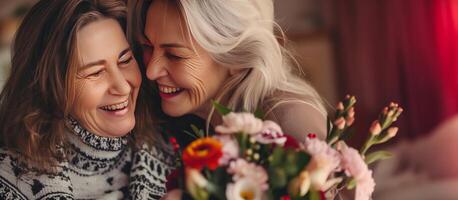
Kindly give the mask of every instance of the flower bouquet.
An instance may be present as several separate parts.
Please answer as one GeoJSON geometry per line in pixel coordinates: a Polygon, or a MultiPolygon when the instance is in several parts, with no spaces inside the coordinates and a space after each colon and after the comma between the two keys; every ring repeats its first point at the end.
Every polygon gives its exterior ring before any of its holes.
{"type": "Polygon", "coordinates": [[[369,135],[364,145],[359,151],[346,145],[343,139],[349,126],[353,124],[355,118],[354,105],[357,99],[348,95],[344,100],[337,105],[335,120],[330,120],[329,132],[326,141],[321,140],[313,133],[308,133],[306,141],[297,141],[283,132],[280,126],[271,121],[262,121],[259,114],[243,113],[235,113],[215,102],[214,107],[223,115],[223,124],[215,128],[216,135],[210,136],[204,136],[204,131],[193,129],[200,138],[181,149],[174,138],[169,138],[177,155],[177,169],[169,175],[167,185],[168,193],[164,199],[196,199],[200,200],[213,199],[244,200],[249,199],[331,199],[344,189],[355,189],[355,199],[361,200],[370,199],[375,185],[371,171],[367,165],[378,160],[388,158],[391,153],[384,151],[368,153],[370,147],[387,141],[396,135],[398,128],[389,126],[401,115],[402,109],[397,104],[393,103],[384,108],[378,119],[374,121],[369,131],[369,135]]]}

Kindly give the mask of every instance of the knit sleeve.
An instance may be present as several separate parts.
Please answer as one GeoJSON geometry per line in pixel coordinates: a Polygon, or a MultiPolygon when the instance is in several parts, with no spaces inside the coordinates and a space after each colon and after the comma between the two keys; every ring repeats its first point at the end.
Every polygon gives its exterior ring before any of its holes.
{"type": "Polygon", "coordinates": [[[0,199],[20,199],[18,200],[27,199],[61,199],[65,200],[69,199],[73,199],[71,184],[67,176],[64,176],[63,173],[49,174],[40,174],[32,170],[26,169],[18,165],[17,156],[14,155],[3,149],[0,149],[0,199]]]}
{"type": "Polygon", "coordinates": [[[130,175],[129,184],[129,191],[132,199],[159,199],[166,194],[166,177],[171,171],[173,167],[173,159],[171,155],[166,151],[152,146],[144,145],[139,149],[135,150],[133,154],[133,162],[130,175]]]}

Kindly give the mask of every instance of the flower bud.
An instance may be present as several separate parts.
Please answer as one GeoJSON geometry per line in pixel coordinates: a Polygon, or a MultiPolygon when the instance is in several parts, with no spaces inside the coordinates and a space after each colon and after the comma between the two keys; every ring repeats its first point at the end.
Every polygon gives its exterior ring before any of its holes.
{"type": "Polygon", "coordinates": [[[354,117],[355,114],[354,107],[351,107],[348,111],[347,116],[350,117],[354,117]]]}
{"type": "Polygon", "coordinates": [[[344,118],[342,117],[340,117],[334,121],[334,125],[338,127],[337,128],[340,130],[343,130],[345,126],[345,122],[346,123],[344,118]]]}
{"type": "MultiPolygon", "coordinates": [[[[193,198],[196,198],[203,194],[202,192],[205,191],[206,186],[207,188],[208,182],[207,180],[198,170],[190,168],[187,168],[186,171],[186,181],[185,179],[186,188],[193,198]]],[[[209,195],[204,192],[205,194],[203,195],[209,195]]]]}
{"type": "Polygon", "coordinates": [[[342,102],[339,102],[336,107],[338,111],[343,111],[344,110],[344,106],[342,102]]]}
{"type": "Polygon", "coordinates": [[[395,118],[399,117],[399,116],[403,111],[403,109],[402,108],[398,108],[396,111],[395,116],[395,118]]]}
{"type": "Polygon", "coordinates": [[[388,129],[387,132],[387,136],[390,138],[394,137],[394,135],[395,137],[398,131],[398,127],[392,127],[388,129]]]}
{"type": "Polygon", "coordinates": [[[388,114],[386,115],[389,117],[393,117],[395,113],[395,111],[393,110],[389,110],[388,114]]]}
{"type": "Polygon", "coordinates": [[[200,188],[204,188],[207,186],[208,182],[206,179],[198,170],[190,168],[188,168],[186,169],[187,181],[188,179],[191,183],[200,188]]]}
{"type": "Polygon", "coordinates": [[[348,117],[347,116],[346,121],[347,126],[350,126],[354,123],[355,119],[354,117],[350,117],[352,118],[348,117]]]}
{"type": "Polygon", "coordinates": [[[384,107],[382,113],[385,115],[389,114],[388,113],[388,107],[384,107]]]}
{"type": "Polygon", "coordinates": [[[260,155],[257,153],[256,152],[253,156],[253,158],[256,162],[257,161],[260,159],[260,155]]]}
{"type": "Polygon", "coordinates": [[[288,184],[288,189],[289,193],[295,196],[299,196],[301,197],[305,195],[308,191],[310,187],[311,183],[310,177],[309,173],[305,170],[304,170],[288,184]]]}
{"type": "Polygon", "coordinates": [[[372,124],[370,128],[370,131],[371,135],[379,135],[381,132],[382,131],[380,123],[377,121],[379,120],[375,120],[372,124]]]}

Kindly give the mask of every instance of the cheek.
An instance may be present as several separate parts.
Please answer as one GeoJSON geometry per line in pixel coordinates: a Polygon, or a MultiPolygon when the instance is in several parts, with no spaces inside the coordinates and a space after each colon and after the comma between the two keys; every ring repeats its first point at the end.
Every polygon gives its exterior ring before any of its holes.
{"type": "Polygon", "coordinates": [[[181,75],[176,79],[183,84],[179,84],[189,90],[191,103],[195,105],[200,104],[207,99],[210,98],[209,95],[208,86],[205,80],[207,79],[204,68],[200,62],[191,60],[184,64],[181,70],[177,70],[176,74],[181,75]]]}
{"type": "Polygon", "coordinates": [[[133,89],[137,89],[140,87],[142,80],[141,73],[138,65],[136,63],[131,66],[124,72],[124,76],[130,84],[132,88],[133,89]]]}
{"type": "Polygon", "coordinates": [[[92,106],[91,107],[90,102],[87,101],[87,96],[91,94],[86,94],[84,90],[79,89],[78,91],[77,89],[76,97],[73,103],[71,111],[72,116],[77,118],[78,120],[82,120],[83,117],[81,116],[85,113],[89,113],[88,112],[92,106]]]}
{"type": "Polygon", "coordinates": [[[73,103],[73,113],[74,113],[80,116],[83,115],[88,114],[97,109],[99,104],[102,100],[104,95],[106,92],[103,88],[102,84],[78,83],[80,84],[76,84],[76,90],[75,96],[76,94],[75,100],[73,103]]]}

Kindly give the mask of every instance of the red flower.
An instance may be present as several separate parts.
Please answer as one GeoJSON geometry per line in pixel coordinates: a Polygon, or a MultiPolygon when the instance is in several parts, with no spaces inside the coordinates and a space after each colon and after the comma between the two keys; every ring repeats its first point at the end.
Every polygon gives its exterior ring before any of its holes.
{"type": "Polygon", "coordinates": [[[179,151],[180,146],[179,145],[177,142],[177,141],[175,137],[171,137],[170,139],[169,137],[169,142],[170,142],[175,152],[179,151]]]}
{"type": "Polygon", "coordinates": [[[281,199],[282,200],[290,200],[291,199],[289,195],[284,195],[286,196],[282,196],[281,199]]]}
{"type": "Polygon", "coordinates": [[[320,200],[326,200],[325,193],[325,192],[320,190],[319,192],[320,196],[320,200]]]}
{"type": "Polygon", "coordinates": [[[222,148],[222,144],[218,140],[208,137],[205,138],[202,138],[194,141],[185,148],[182,155],[184,164],[185,166],[193,168],[200,170],[204,167],[208,167],[211,171],[217,168],[219,159],[223,156],[222,148]]]}
{"type": "Polygon", "coordinates": [[[307,136],[309,139],[313,139],[317,138],[317,135],[314,133],[311,133],[307,134],[307,136]]]}
{"type": "Polygon", "coordinates": [[[284,135],[287,139],[284,145],[285,148],[297,149],[299,148],[299,144],[296,139],[292,137],[287,134],[284,135]]]}

